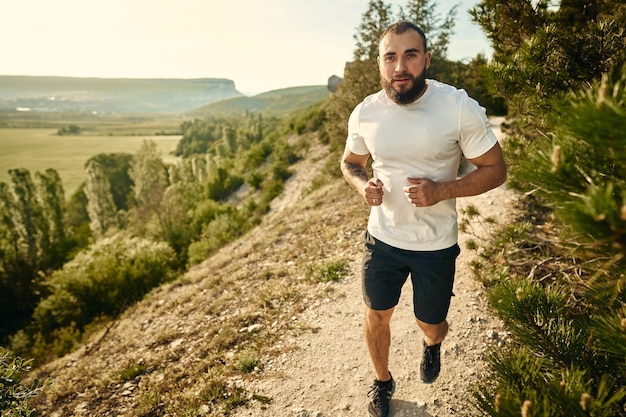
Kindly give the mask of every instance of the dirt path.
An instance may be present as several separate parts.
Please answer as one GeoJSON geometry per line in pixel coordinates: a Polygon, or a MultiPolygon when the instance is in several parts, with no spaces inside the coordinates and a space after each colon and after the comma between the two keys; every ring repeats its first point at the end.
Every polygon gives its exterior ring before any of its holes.
{"type": "MultiPolygon", "coordinates": [[[[352,274],[337,285],[331,296],[311,307],[300,320],[308,323],[314,330],[286,343],[298,346],[266,364],[261,377],[246,381],[234,381],[248,390],[272,398],[271,404],[254,403],[251,407],[238,410],[233,416],[353,417],[366,415],[367,392],[374,377],[363,335],[363,318],[364,308],[361,295],[359,258],[351,262],[352,274]]],[[[485,373],[486,359],[490,347],[503,342],[507,335],[500,322],[490,315],[481,286],[473,277],[468,264],[475,254],[465,248],[465,242],[470,236],[461,233],[459,240],[462,252],[457,261],[457,274],[449,317],[450,331],[442,346],[442,373],[436,382],[430,385],[421,383],[418,372],[422,349],[421,345],[422,335],[413,318],[411,286],[405,285],[402,297],[392,320],[392,342],[389,368],[397,382],[397,390],[392,401],[393,417],[439,417],[467,415],[472,389],[485,373]]],[[[473,203],[484,216],[493,216],[499,220],[510,211],[512,193],[502,187],[479,196],[458,200],[459,209],[473,203]]]]}

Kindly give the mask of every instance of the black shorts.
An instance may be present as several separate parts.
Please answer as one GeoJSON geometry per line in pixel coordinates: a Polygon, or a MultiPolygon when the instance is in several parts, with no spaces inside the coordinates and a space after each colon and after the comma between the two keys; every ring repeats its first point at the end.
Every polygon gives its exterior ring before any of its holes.
{"type": "Polygon", "coordinates": [[[365,237],[365,251],[363,263],[363,297],[367,306],[375,310],[386,310],[396,306],[399,301],[402,288],[410,274],[413,287],[414,316],[421,321],[431,324],[437,324],[445,320],[448,312],[453,291],[455,271],[455,263],[460,251],[458,243],[444,250],[426,251],[413,251],[395,248],[376,239],[366,232],[365,237]]]}

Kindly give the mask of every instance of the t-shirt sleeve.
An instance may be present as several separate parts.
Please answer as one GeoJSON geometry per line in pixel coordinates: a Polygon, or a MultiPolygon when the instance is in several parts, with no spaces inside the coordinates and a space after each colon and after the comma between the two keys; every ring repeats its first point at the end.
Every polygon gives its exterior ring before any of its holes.
{"type": "Polygon", "coordinates": [[[466,95],[462,103],[461,116],[459,120],[460,144],[461,149],[465,157],[469,159],[475,158],[484,154],[488,151],[497,143],[497,139],[489,121],[486,115],[486,110],[479,105],[477,101],[466,95]]]}
{"type": "Polygon", "coordinates": [[[359,131],[359,116],[362,105],[361,102],[353,111],[349,117],[348,126],[348,134],[346,142],[346,146],[348,150],[355,154],[360,155],[366,155],[370,153],[365,143],[364,139],[361,135],[359,131]]]}

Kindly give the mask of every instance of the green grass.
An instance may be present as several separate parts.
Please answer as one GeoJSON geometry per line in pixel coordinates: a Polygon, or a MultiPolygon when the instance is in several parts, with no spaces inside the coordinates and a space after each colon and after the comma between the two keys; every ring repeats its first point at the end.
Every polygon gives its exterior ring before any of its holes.
{"type": "Polygon", "coordinates": [[[171,154],[177,146],[180,136],[94,136],[87,135],[71,136],[58,136],[55,129],[20,129],[0,128],[0,182],[10,183],[9,169],[20,168],[27,168],[33,176],[37,171],[42,172],[49,168],[57,170],[62,179],[67,199],[85,179],[84,165],[89,158],[100,153],[112,153],[121,152],[134,154],[139,148],[144,140],[149,139],[154,141],[159,147],[164,161],[171,162],[176,159],[171,154]]]}

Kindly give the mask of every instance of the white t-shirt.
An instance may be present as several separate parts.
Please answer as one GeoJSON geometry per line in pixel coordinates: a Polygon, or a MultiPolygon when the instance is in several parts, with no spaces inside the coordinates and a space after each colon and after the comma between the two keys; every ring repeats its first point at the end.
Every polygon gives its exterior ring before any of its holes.
{"type": "Polygon", "coordinates": [[[493,147],[497,141],[483,108],[464,91],[434,80],[427,80],[428,89],[419,99],[409,105],[403,106],[394,103],[383,90],[367,97],[353,110],[349,120],[347,146],[352,153],[362,155],[371,154],[374,177],[382,180],[384,193],[382,205],[371,208],[368,224],[368,233],[381,241],[398,248],[417,251],[445,249],[457,243],[458,233],[456,199],[442,201],[433,206],[417,208],[410,203],[403,191],[403,187],[409,185],[406,177],[427,178],[436,182],[456,180],[462,153],[468,159],[481,156],[493,147]]]}

